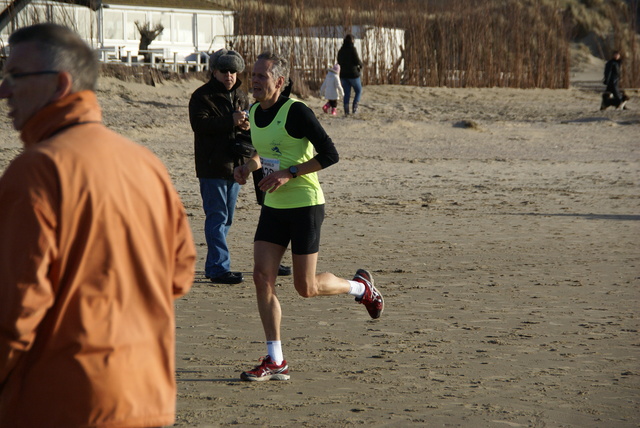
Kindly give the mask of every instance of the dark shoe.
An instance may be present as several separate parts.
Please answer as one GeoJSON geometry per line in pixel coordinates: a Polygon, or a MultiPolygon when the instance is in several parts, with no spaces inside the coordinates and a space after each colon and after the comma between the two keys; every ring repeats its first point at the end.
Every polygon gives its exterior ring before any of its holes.
{"type": "Polygon", "coordinates": [[[221,284],[238,284],[244,282],[243,274],[240,272],[227,272],[219,276],[211,278],[209,278],[212,283],[221,284]]]}
{"type": "MultiPolygon", "coordinates": [[[[225,275],[227,274],[235,276],[243,277],[243,274],[240,272],[227,272],[225,275]]],[[[206,274],[205,273],[205,278],[207,279],[211,279],[212,277],[206,274]]]]}
{"type": "Polygon", "coordinates": [[[286,360],[282,361],[281,365],[276,365],[268,354],[266,357],[261,358],[261,364],[257,366],[252,370],[241,373],[240,380],[249,381],[256,381],[279,380],[285,381],[290,379],[288,367],[286,360]]]}
{"type": "Polygon", "coordinates": [[[279,267],[278,272],[278,276],[288,276],[292,274],[292,268],[288,266],[285,266],[281,264],[279,267]]]}
{"type": "Polygon", "coordinates": [[[353,279],[355,281],[363,283],[365,287],[365,292],[363,296],[359,298],[355,298],[356,302],[363,304],[366,308],[371,318],[376,319],[380,317],[384,309],[384,303],[383,298],[379,291],[375,288],[373,279],[370,273],[363,269],[358,269],[353,279]]]}
{"type": "Polygon", "coordinates": [[[352,112],[354,115],[357,114],[358,110],[358,103],[354,102],[352,108],[352,112]]]}

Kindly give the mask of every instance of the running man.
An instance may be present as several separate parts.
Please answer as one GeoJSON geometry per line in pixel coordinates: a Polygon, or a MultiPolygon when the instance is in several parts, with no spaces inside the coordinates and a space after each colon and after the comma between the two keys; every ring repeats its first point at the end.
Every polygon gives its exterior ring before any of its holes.
{"type": "Polygon", "coordinates": [[[241,374],[241,379],[248,381],[286,380],[290,378],[287,363],[283,356],[280,331],[281,311],[275,288],[278,269],[284,252],[291,242],[294,286],[301,297],[310,297],[346,294],[354,295],[356,302],[364,305],[372,318],[379,318],[384,308],[383,297],[374,286],[373,278],[367,270],[359,269],[352,280],[341,279],[330,273],[316,274],[321,226],[324,218],[324,197],[316,172],[338,162],[338,153],[332,141],[320,124],[311,109],[302,102],[280,95],[289,77],[288,63],[286,59],[270,52],[265,52],[259,55],[252,72],[253,97],[258,101],[250,110],[250,121],[252,140],[258,154],[244,164],[235,168],[235,179],[244,185],[252,171],[262,168],[266,176],[257,184],[266,194],[254,240],[254,269],[253,276],[256,289],[258,307],[267,342],[267,354],[255,368],[241,374]]]}

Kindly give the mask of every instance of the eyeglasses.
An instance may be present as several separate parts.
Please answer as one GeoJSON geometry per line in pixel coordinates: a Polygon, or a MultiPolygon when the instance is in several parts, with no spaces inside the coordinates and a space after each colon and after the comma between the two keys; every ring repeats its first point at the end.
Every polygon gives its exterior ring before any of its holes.
{"type": "Polygon", "coordinates": [[[221,69],[217,71],[221,72],[219,73],[225,74],[229,73],[234,74],[236,73],[236,71],[227,69],[221,69]]]}
{"type": "Polygon", "coordinates": [[[58,74],[60,71],[50,70],[43,70],[41,71],[28,72],[16,73],[7,73],[2,75],[2,81],[6,81],[9,86],[15,86],[15,80],[26,77],[39,75],[58,74]]]}

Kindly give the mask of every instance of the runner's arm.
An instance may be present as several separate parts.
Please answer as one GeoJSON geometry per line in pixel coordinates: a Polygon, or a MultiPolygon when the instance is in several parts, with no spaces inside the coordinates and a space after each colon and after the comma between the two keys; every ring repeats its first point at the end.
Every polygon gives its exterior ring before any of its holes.
{"type": "MultiPolygon", "coordinates": [[[[339,155],[333,142],[319,122],[311,109],[300,101],[292,105],[290,109],[285,128],[290,135],[295,138],[302,138],[306,137],[314,147],[317,153],[314,158],[318,163],[321,169],[325,169],[339,161],[339,155]]],[[[315,172],[320,169],[304,172],[306,173],[315,172]]]]}

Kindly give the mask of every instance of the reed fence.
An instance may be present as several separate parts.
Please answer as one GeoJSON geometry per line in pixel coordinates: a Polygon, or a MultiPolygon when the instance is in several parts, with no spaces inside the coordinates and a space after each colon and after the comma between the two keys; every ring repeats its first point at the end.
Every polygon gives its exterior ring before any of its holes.
{"type": "MultiPolygon", "coordinates": [[[[404,29],[402,45],[398,50],[398,41],[380,34],[360,53],[367,58],[362,78],[364,84],[404,84],[424,86],[473,87],[568,88],[570,73],[570,41],[574,24],[569,8],[563,2],[551,0],[458,0],[438,1],[410,0],[329,0],[248,1],[237,0],[236,35],[262,35],[265,48],[274,49],[275,39],[270,40],[268,36],[314,37],[313,29],[319,26],[336,28],[336,40],[353,31],[356,25],[404,29]],[[398,51],[402,53],[389,64],[388,58],[398,51]]],[[[638,0],[625,3],[613,2],[602,6],[614,24],[609,51],[619,49],[625,52],[626,62],[623,71],[623,86],[640,87],[640,57],[637,28],[638,0]]],[[[303,43],[301,48],[291,53],[291,61],[310,87],[319,86],[331,61],[322,59],[329,53],[338,49],[340,45],[329,45],[323,53],[303,43]]],[[[239,49],[251,62],[255,45],[245,51],[239,45],[239,49]]]]}

